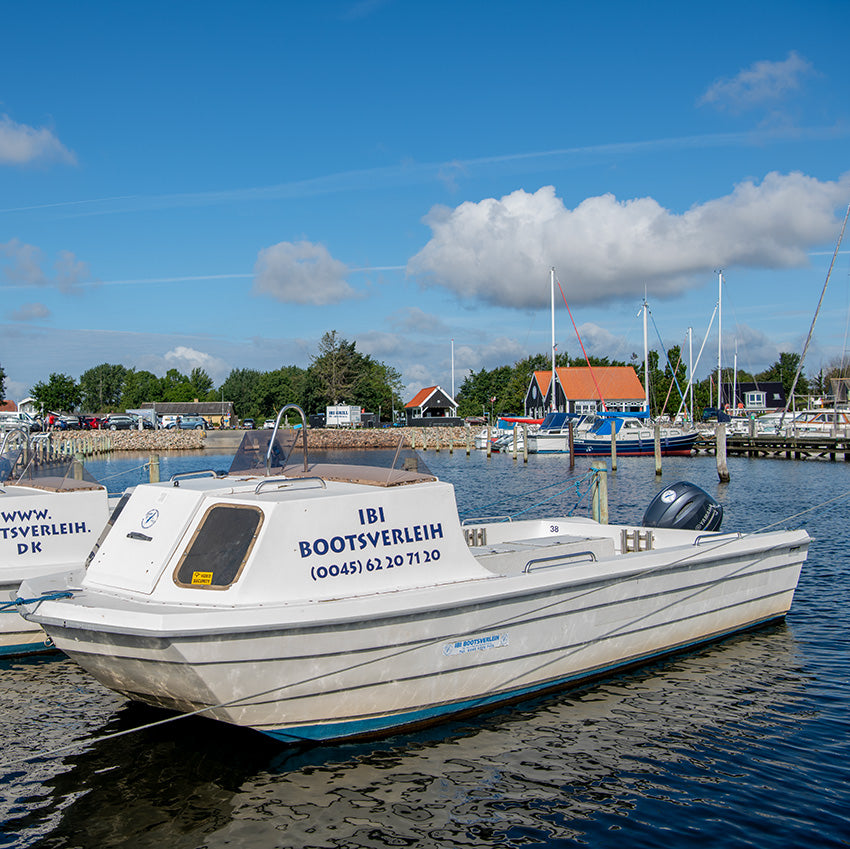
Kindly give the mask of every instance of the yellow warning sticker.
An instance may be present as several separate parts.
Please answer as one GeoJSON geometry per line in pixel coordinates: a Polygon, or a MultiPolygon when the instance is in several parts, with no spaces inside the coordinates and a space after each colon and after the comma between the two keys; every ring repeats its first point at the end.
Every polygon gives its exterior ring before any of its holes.
{"type": "Polygon", "coordinates": [[[213,574],[212,572],[196,572],[198,571],[192,573],[191,585],[211,585],[213,574]]]}

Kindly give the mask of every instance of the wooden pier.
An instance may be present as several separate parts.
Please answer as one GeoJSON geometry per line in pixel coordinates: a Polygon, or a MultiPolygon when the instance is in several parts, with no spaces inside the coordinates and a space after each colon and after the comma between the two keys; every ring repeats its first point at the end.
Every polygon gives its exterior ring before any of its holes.
{"type": "MultiPolygon", "coordinates": [[[[831,461],[842,460],[850,463],[850,438],[813,435],[798,436],[766,435],[750,436],[726,435],[726,453],[731,456],[765,457],[795,459],[827,459],[831,461]]],[[[699,440],[695,447],[698,453],[716,453],[715,439],[713,434],[708,434],[699,440]]]]}

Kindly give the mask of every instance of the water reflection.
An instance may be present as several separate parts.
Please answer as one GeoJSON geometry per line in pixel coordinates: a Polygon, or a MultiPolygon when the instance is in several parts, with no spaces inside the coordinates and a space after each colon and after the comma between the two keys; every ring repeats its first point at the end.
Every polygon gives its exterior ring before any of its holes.
{"type": "MultiPolygon", "coordinates": [[[[639,829],[651,809],[684,803],[723,807],[723,795],[805,719],[800,702],[806,683],[796,645],[786,625],[779,625],[591,687],[382,742],[296,750],[284,748],[261,735],[208,720],[188,719],[136,734],[91,744],[84,752],[6,773],[2,783],[20,797],[4,823],[23,845],[51,847],[155,846],[182,847],[255,846],[332,847],[550,845],[555,841],[597,838],[615,828],[639,829]]],[[[144,724],[166,715],[148,708],[116,704],[116,698],[89,682],[69,661],[17,668],[18,683],[38,688],[40,705],[61,702],[70,685],[72,698],[61,705],[47,740],[23,698],[7,716],[20,729],[21,752],[44,751],[73,737],[99,735],[144,724]]]]}

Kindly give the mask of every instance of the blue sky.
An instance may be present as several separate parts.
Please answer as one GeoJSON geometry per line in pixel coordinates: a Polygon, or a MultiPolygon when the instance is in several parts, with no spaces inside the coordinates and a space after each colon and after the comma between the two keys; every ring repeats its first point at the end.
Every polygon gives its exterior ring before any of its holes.
{"type": "MultiPolygon", "coordinates": [[[[760,371],[786,350],[802,350],[850,198],[850,4],[842,0],[692,4],[668,2],[344,2],[153,2],[143,4],[75,3],[3,4],[4,49],[0,53],[0,356],[9,397],[18,400],[54,370],[75,377],[103,361],[152,370],[205,368],[218,385],[233,368],[306,367],[325,331],[335,330],[362,351],[401,370],[408,398],[425,385],[452,386],[452,339],[456,389],[470,369],[492,368],[550,348],[549,267],[554,266],[588,351],[626,359],[643,349],[640,303],[646,288],[654,322],[666,346],[685,342],[689,325],[698,351],[717,300],[717,269],[723,268],[723,363],[760,371]]],[[[850,235],[836,264],[807,361],[808,374],[842,355],[847,346],[850,235]]],[[[555,314],[558,350],[580,353],[563,304],[555,314]]],[[[717,367],[716,322],[696,375],[717,367]]]]}

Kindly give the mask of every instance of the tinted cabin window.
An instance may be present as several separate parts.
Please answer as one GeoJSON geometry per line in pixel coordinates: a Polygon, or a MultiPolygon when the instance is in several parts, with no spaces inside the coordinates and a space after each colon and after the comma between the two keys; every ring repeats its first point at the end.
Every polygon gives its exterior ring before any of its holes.
{"type": "Polygon", "coordinates": [[[259,508],[229,505],[215,505],[208,509],[181,559],[176,571],[175,580],[178,585],[187,587],[221,589],[228,587],[237,579],[252,547],[262,523],[263,515],[259,508]]]}

